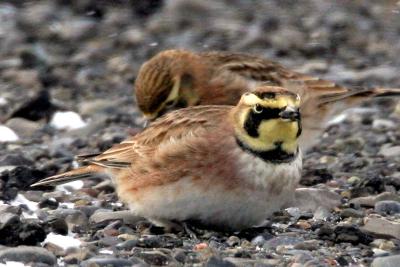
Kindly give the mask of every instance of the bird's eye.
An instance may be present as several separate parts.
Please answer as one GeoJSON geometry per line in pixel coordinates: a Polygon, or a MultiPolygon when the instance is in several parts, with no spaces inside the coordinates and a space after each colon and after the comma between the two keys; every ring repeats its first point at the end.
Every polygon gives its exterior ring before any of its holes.
{"type": "Polygon", "coordinates": [[[253,107],[254,114],[255,113],[257,113],[258,114],[262,112],[263,111],[263,107],[261,105],[257,104],[253,107]]]}
{"type": "Polygon", "coordinates": [[[165,105],[165,106],[169,108],[170,107],[172,107],[175,103],[175,101],[174,100],[170,100],[166,102],[165,105]]]}

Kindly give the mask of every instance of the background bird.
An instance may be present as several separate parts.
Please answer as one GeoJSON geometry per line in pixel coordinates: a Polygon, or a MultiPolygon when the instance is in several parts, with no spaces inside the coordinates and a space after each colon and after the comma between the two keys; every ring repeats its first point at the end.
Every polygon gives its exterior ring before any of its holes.
{"type": "Polygon", "coordinates": [[[233,106],[244,92],[252,91],[261,83],[266,83],[271,85],[282,86],[299,95],[302,99],[301,110],[303,121],[303,134],[301,140],[302,149],[306,150],[315,144],[330,120],[345,109],[355,106],[372,97],[377,97],[395,95],[400,95],[400,89],[378,88],[370,88],[350,89],[325,80],[290,70],[275,62],[248,54],[224,52],[193,52],[185,50],[167,50],[158,54],[142,65],[135,83],[135,92],[137,104],[147,119],[153,119],[168,111],[179,108],[196,105],[223,104],[233,106]]]}
{"type": "Polygon", "coordinates": [[[302,161],[297,141],[301,131],[299,107],[299,96],[282,88],[265,86],[258,88],[252,93],[245,93],[236,106],[220,106],[214,105],[193,107],[174,111],[157,120],[142,132],[98,155],[84,158],[88,165],[65,173],[50,177],[35,184],[33,186],[54,184],[106,174],[113,178],[119,198],[126,203],[135,214],[145,217],[160,225],[171,227],[174,221],[197,220],[206,225],[211,225],[228,229],[241,229],[261,223],[266,217],[286,204],[291,200],[301,175],[302,161]]]}

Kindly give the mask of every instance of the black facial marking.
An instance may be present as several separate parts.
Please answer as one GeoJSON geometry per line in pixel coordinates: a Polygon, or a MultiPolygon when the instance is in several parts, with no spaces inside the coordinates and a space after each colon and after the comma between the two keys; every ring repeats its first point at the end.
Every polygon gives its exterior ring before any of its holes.
{"type": "Polygon", "coordinates": [[[297,121],[298,126],[298,130],[296,136],[297,137],[299,137],[300,136],[302,132],[302,128],[301,117],[299,117],[297,121]]]}
{"type": "Polygon", "coordinates": [[[259,136],[258,130],[260,123],[264,120],[272,119],[276,119],[279,118],[279,113],[283,111],[283,109],[275,108],[267,108],[263,107],[263,110],[259,113],[255,113],[253,109],[250,111],[244,124],[244,128],[249,135],[250,136],[255,138],[259,136]]]}
{"type": "Polygon", "coordinates": [[[282,147],[282,143],[280,142],[275,144],[275,148],[271,150],[261,151],[254,150],[250,148],[247,146],[237,138],[236,139],[236,140],[238,144],[243,150],[252,154],[255,156],[260,158],[267,162],[274,163],[272,164],[289,163],[293,161],[294,161],[298,154],[299,150],[298,147],[295,153],[289,153],[283,150],[282,147]]]}

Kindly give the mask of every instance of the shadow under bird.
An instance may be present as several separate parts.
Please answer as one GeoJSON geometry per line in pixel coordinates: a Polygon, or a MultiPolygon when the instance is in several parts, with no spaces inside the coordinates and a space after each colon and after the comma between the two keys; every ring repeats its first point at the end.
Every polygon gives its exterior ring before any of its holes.
{"type": "Polygon", "coordinates": [[[205,225],[220,227],[224,229],[242,229],[259,224],[270,215],[292,201],[293,196],[301,175],[302,163],[301,153],[298,146],[298,139],[301,133],[300,100],[298,95],[281,87],[263,86],[243,95],[235,106],[211,105],[192,107],[171,112],[156,120],[140,133],[118,144],[98,155],[84,157],[87,166],[47,178],[32,186],[51,185],[102,175],[109,175],[114,182],[118,196],[136,215],[144,217],[158,225],[170,228],[176,226],[175,222],[195,220],[205,225]]]}
{"type": "Polygon", "coordinates": [[[248,54],[225,52],[193,52],[185,50],[167,50],[158,54],[142,65],[135,83],[135,92],[137,104],[147,119],[153,119],[171,110],[194,105],[235,105],[243,93],[253,91],[262,83],[284,87],[301,96],[302,102],[300,109],[302,114],[303,133],[300,141],[302,149],[306,150],[317,143],[328,122],[345,109],[355,106],[372,97],[392,96],[393,95],[400,96],[400,89],[390,88],[367,88],[353,89],[344,87],[329,81],[293,71],[275,62],[248,54]]]}

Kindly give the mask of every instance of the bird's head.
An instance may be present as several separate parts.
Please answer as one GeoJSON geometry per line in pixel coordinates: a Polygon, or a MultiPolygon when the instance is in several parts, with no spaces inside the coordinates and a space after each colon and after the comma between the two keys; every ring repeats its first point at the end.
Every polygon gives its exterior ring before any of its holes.
{"type": "Polygon", "coordinates": [[[167,50],[158,54],[143,64],[139,71],[135,84],[135,89],[136,101],[140,110],[142,111],[146,119],[152,120],[171,110],[182,108],[196,104],[198,100],[198,96],[195,92],[196,66],[198,62],[197,57],[194,53],[183,50],[167,50]]]}
{"type": "Polygon", "coordinates": [[[239,144],[243,148],[262,158],[267,161],[280,163],[281,162],[289,162],[297,155],[298,149],[298,139],[301,133],[301,121],[299,109],[300,105],[300,99],[298,95],[283,88],[272,86],[260,86],[255,91],[243,94],[238,104],[233,110],[236,139],[239,144]]]}

